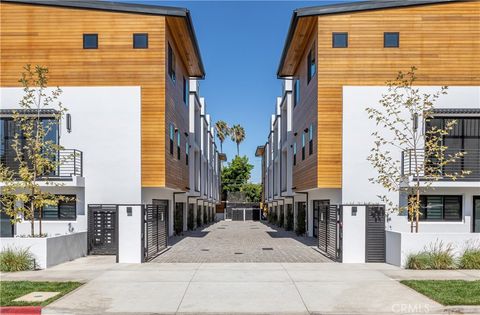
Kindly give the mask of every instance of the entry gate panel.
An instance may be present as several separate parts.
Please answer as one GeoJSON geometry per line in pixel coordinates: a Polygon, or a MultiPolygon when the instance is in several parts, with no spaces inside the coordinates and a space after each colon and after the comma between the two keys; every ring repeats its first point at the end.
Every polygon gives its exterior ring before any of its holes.
{"type": "Polygon", "coordinates": [[[149,261],[158,255],[162,251],[167,248],[168,232],[168,201],[156,200],[156,204],[152,205],[146,205],[144,211],[144,244],[145,248],[144,253],[145,261],[149,261]]]}
{"type": "Polygon", "coordinates": [[[366,262],[385,262],[386,250],[385,248],[386,244],[385,219],[385,206],[366,206],[366,213],[367,216],[366,221],[366,262]]]}
{"type": "Polygon", "coordinates": [[[88,205],[88,250],[89,254],[98,255],[113,255],[117,254],[117,213],[118,209],[117,205],[88,205]]]}
{"type": "Polygon", "coordinates": [[[327,256],[336,261],[341,261],[341,219],[339,207],[335,205],[319,204],[318,207],[319,218],[318,223],[318,246],[320,250],[324,252],[327,256]]]}

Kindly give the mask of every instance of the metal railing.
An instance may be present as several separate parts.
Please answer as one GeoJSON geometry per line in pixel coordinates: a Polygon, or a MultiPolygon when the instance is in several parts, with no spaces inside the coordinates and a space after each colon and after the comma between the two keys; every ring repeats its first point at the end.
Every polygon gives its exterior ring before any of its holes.
{"type": "MultiPolygon", "coordinates": [[[[56,170],[48,174],[40,176],[41,179],[49,179],[68,180],[75,176],[83,176],[83,152],[75,149],[65,149],[57,151],[56,158],[58,162],[56,170]]],[[[0,163],[6,166],[11,170],[15,172],[18,170],[18,163],[15,159],[15,156],[13,152],[9,152],[12,154],[6,154],[0,157],[0,163]]]]}
{"type": "Polygon", "coordinates": [[[435,157],[426,157],[424,149],[412,150],[407,150],[402,152],[402,175],[417,177],[423,180],[427,180],[435,177],[440,180],[451,180],[451,175],[456,174],[460,174],[464,171],[469,172],[462,177],[457,177],[455,181],[473,181],[480,180],[480,150],[476,149],[466,149],[468,150],[448,148],[445,153],[446,156],[452,156],[459,152],[464,152],[464,156],[459,158],[452,162],[442,167],[435,167],[435,157]]]}

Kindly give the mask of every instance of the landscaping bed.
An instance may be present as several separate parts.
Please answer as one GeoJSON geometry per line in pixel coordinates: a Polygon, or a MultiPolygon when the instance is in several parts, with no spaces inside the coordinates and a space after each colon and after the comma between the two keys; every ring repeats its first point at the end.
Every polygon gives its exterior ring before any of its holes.
{"type": "Polygon", "coordinates": [[[403,280],[401,283],[434,300],[444,305],[480,305],[480,280],[473,281],[457,280],[403,280]]]}
{"type": "Polygon", "coordinates": [[[82,283],[76,282],[44,282],[22,281],[0,281],[0,306],[45,306],[49,304],[82,285],[82,283]],[[60,293],[42,302],[20,302],[12,301],[31,292],[60,292],[60,293]]]}

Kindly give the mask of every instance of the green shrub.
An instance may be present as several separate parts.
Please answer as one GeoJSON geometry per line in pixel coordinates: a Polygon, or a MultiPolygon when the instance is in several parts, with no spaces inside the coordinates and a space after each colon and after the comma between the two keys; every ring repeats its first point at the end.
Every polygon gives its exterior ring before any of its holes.
{"type": "Polygon", "coordinates": [[[199,207],[197,207],[196,218],[196,226],[197,228],[201,226],[202,224],[201,212],[199,207]]]}
{"type": "Polygon", "coordinates": [[[190,203],[188,213],[188,217],[187,224],[188,230],[193,230],[194,228],[194,223],[195,225],[194,218],[194,214],[193,205],[191,204],[190,203]]]}
{"type": "Polygon", "coordinates": [[[464,269],[480,269],[480,248],[467,248],[459,259],[459,268],[464,269]]]}
{"type": "Polygon", "coordinates": [[[445,246],[442,242],[436,242],[429,247],[420,252],[411,254],[407,258],[406,267],[409,269],[419,269],[423,270],[428,269],[452,269],[456,268],[455,259],[453,253],[453,249],[450,244],[445,246]]]}
{"type": "Polygon", "coordinates": [[[286,224],[285,227],[287,231],[292,231],[293,229],[293,211],[291,209],[287,208],[286,220],[286,224]]]}
{"type": "Polygon", "coordinates": [[[306,230],[305,222],[306,216],[305,209],[301,207],[298,207],[297,216],[297,222],[296,231],[295,229],[296,234],[300,236],[305,234],[306,230]]]}
{"type": "Polygon", "coordinates": [[[11,272],[20,271],[33,270],[35,266],[34,265],[34,257],[30,252],[28,248],[20,249],[9,247],[8,248],[4,248],[0,254],[0,271],[5,272],[11,272]]]}
{"type": "Polygon", "coordinates": [[[281,211],[279,217],[278,215],[278,219],[277,223],[279,227],[283,227],[284,223],[284,220],[283,211],[281,211]]]}

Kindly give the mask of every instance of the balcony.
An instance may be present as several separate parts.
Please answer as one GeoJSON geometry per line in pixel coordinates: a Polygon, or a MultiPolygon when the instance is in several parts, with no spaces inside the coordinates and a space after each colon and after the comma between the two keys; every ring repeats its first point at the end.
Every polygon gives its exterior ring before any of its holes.
{"type": "MultiPolygon", "coordinates": [[[[39,176],[39,180],[46,181],[73,181],[75,177],[83,177],[83,152],[75,149],[65,149],[58,151],[56,158],[59,162],[56,170],[48,175],[46,174],[40,177],[39,176]]],[[[2,156],[0,162],[4,165],[13,170],[19,167],[17,162],[16,162],[13,154],[8,154],[2,156]]]]}
{"type": "Polygon", "coordinates": [[[431,181],[435,176],[435,180],[442,181],[473,182],[480,181],[480,150],[476,149],[469,149],[465,150],[457,149],[450,149],[446,151],[446,154],[454,154],[458,152],[464,152],[464,156],[458,159],[454,162],[448,164],[442,168],[428,167],[428,165],[432,165],[436,162],[434,158],[425,158],[425,151],[421,149],[417,150],[407,150],[402,152],[402,175],[411,177],[414,179],[419,179],[422,181],[431,181]],[[462,177],[457,177],[454,181],[448,174],[461,174],[462,171],[466,171],[470,173],[462,177]],[[417,160],[418,170],[415,168],[415,156],[417,160]],[[439,174],[432,174],[433,171],[439,174]]]}

